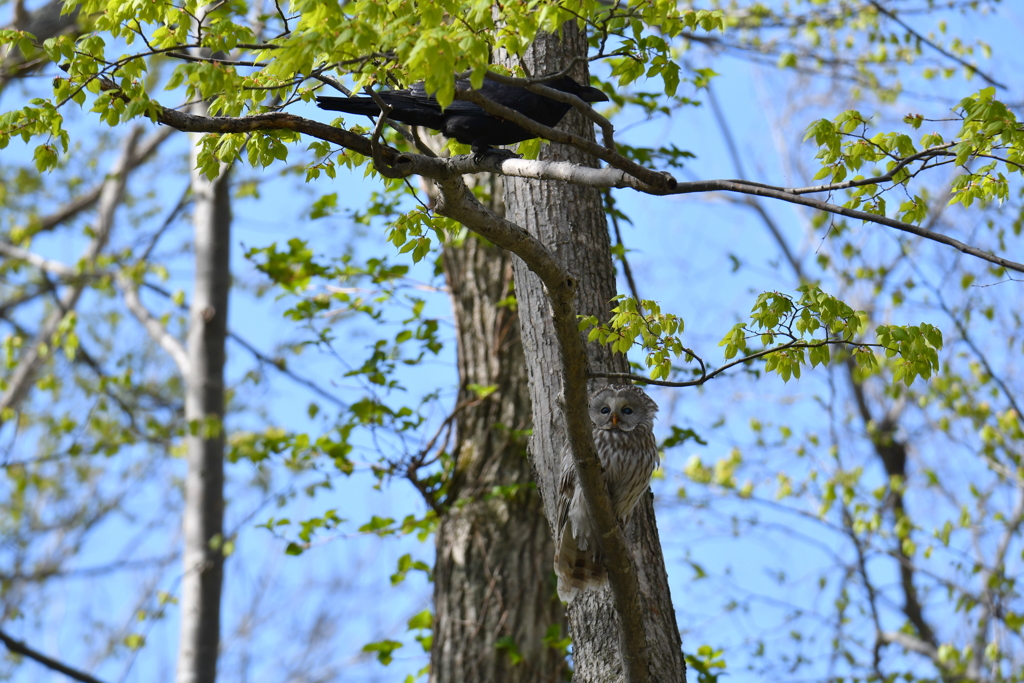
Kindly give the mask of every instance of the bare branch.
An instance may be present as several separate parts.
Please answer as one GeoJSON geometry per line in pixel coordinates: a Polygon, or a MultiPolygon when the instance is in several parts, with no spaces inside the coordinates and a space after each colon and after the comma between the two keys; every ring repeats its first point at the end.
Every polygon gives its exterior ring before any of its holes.
{"type": "Polygon", "coordinates": [[[853,526],[853,518],[847,507],[843,505],[842,509],[843,525],[844,532],[854,547],[857,558],[857,572],[860,576],[867,594],[870,611],[876,634],[876,641],[873,650],[872,668],[880,680],[885,678],[880,669],[880,650],[883,643],[881,636],[881,625],[878,610],[878,594],[868,572],[865,549],[853,526]]]}
{"type": "Polygon", "coordinates": [[[815,348],[834,345],[843,346],[887,348],[877,344],[867,344],[845,339],[830,339],[810,342],[801,340],[795,340],[779,346],[764,349],[727,363],[710,372],[703,371],[703,362],[694,354],[690,353],[702,366],[702,374],[698,379],[682,382],[649,379],[642,376],[630,373],[591,373],[590,377],[636,382],[652,385],[679,388],[701,386],[732,368],[777,352],[785,351],[791,349],[815,348]]]}
{"type": "Polygon", "coordinates": [[[22,261],[46,272],[65,278],[70,278],[77,275],[77,271],[73,268],[63,263],[47,259],[36,254],[30,251],[6,242],[0,242],[0,254],[16,260],[22,261]]]}
{"type": "Polygon", "coordinates": [[[642,300],[628,260],[619,222],[615,207],[615,203],[610,190],[606,190],[604,194],[606,208],[606,212],[610,217],[616,239],[616,244],[621,251],[621,260],[623,268],[623,273],[626,279],[633,297],[639,307],[642,300]]]}
{"type": "MultiPolygon", "coordinates": [[[[948,151],[959,143],[951,142],[928,148],[917,153],[897,160],[896,165],[888,172],[879,176],[828,184],[795,188],[785,188],[783,191],[794,194],[804,194],[830,192],[853,188],[879,184],[892,181],[897,173],[907,166],[918,161],[925,161],[938,157],[955,157],[956,155],[948,151]]],[[[745,181],[752,185],[757,185],[763,187],[774,187],[745,181]]]]}
{"type": "MultiPolygon", "coordinates": [[[[50,0],[49,2],[30,11],[25,10],[24,2],[15,2],[14,7],[12,24],[0,28],[10,28],[31,33],[39,44],[50,38],[63,34],[76,34],[80,32],[77,27],[79,12],[78,7],[65,14],[62,0],[50,0]]],[[[37,57],[29,60],[15,47],[8,45],[0,49],[0,93],[12,79],[24,77],[34,73],[39,67],[49,62],[49,58],[37,57]]]]}
{"type": "Polygon", "coordinates": [[[118,287],[122,292],[125,303],[128,309],[144,327],[151,338],[165,350],[174,362],[183,378],[188,376],[190,367],[187,351],[181,341],[169,333],[162,323],[151,314],[142,302],[138,294],[138,286],[131,278],[124,273],[120,273],[116,279],[118,287]]]}
{"type": "Polygon", "coordinates": [[[73,668],[47,656],[8,635],[0,629],[0,639],[9,651],[28,657],[52,670],[63,674],[68,677],[83,683],[104,683],[98,679],[88,674],[73,668]]]}
{"type": "Polygon", "coordinates": [[[1004,258],[978,248],[966,244],[941,233],[934,232],[925,228],[879,215],[851,209],[826,202],[790,193],[784,189],[751,184],[743,181],[711,180],[680,183],[671,194],[682,194],[720,190],[773,198],[792,203],[806,206],[823,211],[889,227],[952,247],[964,253],[1013,271],[1024,273],[1024,264],[1004,258]]]}
{"type": "Polygon", "coordinates": [[[896,644],[910,651],[926,656],[934,662],[941,668],[939,661],[938,652],[936,648],[914,636],[903,632],[881,632],[879,635],[880,640],[886,644],[896,644]]]}
{"type": "MultiPolygon", "coordinates": [[[[739,150],[733,135],[732,130],[715,94],[715,89],[710,82],[707,87],[708,100],[725,142],[737,174],[741,179],[746,180],[746,175],[739,150]]],[[[781,231],[764,207],[756,199],[750,198],[738,200],[755,211],[772,234],[791,266],[800,281],[805,281],[802,267],[790,248],[781,231]]]]}
{"type": "MultiPolygon", "coordinates": [[[[288,368],[283,360],[271,357],[259,350],[250,342],[243,337],[229,329],[227,334],[230,339],[237,343],[255,357],[258,362],[268,364],[293,381],[307,388],[331,403],[341,408],[347,408],[347,404],[312,381],[297,374],[288,368]]],[[[172,293],[162,287],[143,281],[142,286],[166,299],[173,299],[172,293]]],[[[177,305],[179,309],[187,312],[190,308],[186,300],[177,305]]]]}
{"type": "Polygon", "coordinates": [[[802,195],[807,192],[828,191],[835,188],[826,185],[819,188],[786,188],[737,180],[714,180],[679,182],[674,188],[666,190],[650,186],[623,170],[615,168],[594,169],[565,162],[532,161],[519,159],[493,160],[486,157],[478,161],[467,155],[444,160],[426,160],[414,155],[400,155],[394,168],[409,174],[415,173],[435,178],[437,164],[447,165],[451,171],[460,173],[497,172],[509,176],[561,180],[575,184],[601,188],[614,187],[627,187],[650,194],[667,195],[722,191],[771,198],[888,227],[952,247],[964,253],[1013,271],[1024,273],[1024,264],[1004,258],[926,228],[880,215],[852,209],[802,195]]]}
{"type": "Polygon", "coordinates": [[[980,677],[985,657],[985,646],[988,639],[993,617],[1001,612],[1000,595],[1005,589],[1006,573],[1005,558],[1011,542],[1016,539],[1019,530],[1024,520],[1024,488],[1018,487],[1017,498],[1013,511],[1006,523],[997,546],[992,568],[981,571],[979,577],[982,590],[979,602],[980,612],[975,626],[974,643],[974,653],[968,664],[968,675],[976,678],[980,677]]]}
{"type": "MultiPolygon", "coordinates": [[[[32,221],[33,232],[43,232],[52,230],[59,225],[92,206],[99,198],[105,185],[105,181],[89,191],[72,200],[52,213],[32,221]]],[[[159,129],[139,144],[126,167],[126,171],[130,172],[146,161],[159,147],[163,142],[175,132],[172,128],[159,129]]]]}
{"type": "MultiPolygon", "coordinates": [[[[167,51],[165,56],[191,62],[200,63],[207,63],[223,65],[261,68],[265,68],[269,65],[264,62],[258,62],[238,60],[231,60],[212,57],[199,57],[192,55],[171,51],[167,51]]],[[[175,46],[174,50],[190,46],[175,46]]]]}
{"type": "Polygon", "coordinates": [[[1006,89],[1008,88],[980,70],[975,66],[952,54],[943,48],[922,35],[898,18],[896,14],[888,10],[875,0],[868,0],[869,4],[873,6],[880,13],[890,18],[918,40],[935,50],[944,56],[960,64],[972,72],[977,74],[984,80],[991,85],[1006,89]]]}

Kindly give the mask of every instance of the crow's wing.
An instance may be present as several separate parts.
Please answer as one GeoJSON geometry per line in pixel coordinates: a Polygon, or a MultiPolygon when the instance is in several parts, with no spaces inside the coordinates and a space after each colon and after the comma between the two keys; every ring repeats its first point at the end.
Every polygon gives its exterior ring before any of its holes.
{"type": "MultiPolygon", "coordinates": [[[[445,136],[480,149],[495,145],[510,144],[535,137],[516,125],[491,115],[472,102],[454,100],[442,111],[435,97],[427,93],[423,82],[417,82],[407,89],[378,91],[380,98],[393,107],[389,118],[410,125],[421,126],[441,131],[445,136]]],[[[508,85],[486,78],[480,91],[490,99],[547,126],[555,126],[569,110],[569,106],[519,87],[508,85]]],[[[379,109],[370,97],[343,98],[337,97],[317,97],[320,108],[372,116],[379,115],[379,109]]],[[[557,89],[569,92],[576,92],[582,87],[567,77],[549,84],[557,89]]],[[[458,88],[470,88],[470,81],[464,79],[457,81],[458,88]]]]}
{"type": "MultiPolygon", "coordinates": [[[[409,125],[421,126],[442,131],[448,114],[442,111],[436,99],[426,94],[422,84],[417,84],[410,89],[389,91],[383,90],[377,93],[384,102],[392,107],[388,118],[409,125]]],[[[339,97],[321,96],[316,98],[318,106],[323,109],[370,116],[380,115],[380,109],[371,97],[339,97]]],[[[458,102],[452,104],[467,104],[477,112],[483,113],[475,104],[458,102]]]]}

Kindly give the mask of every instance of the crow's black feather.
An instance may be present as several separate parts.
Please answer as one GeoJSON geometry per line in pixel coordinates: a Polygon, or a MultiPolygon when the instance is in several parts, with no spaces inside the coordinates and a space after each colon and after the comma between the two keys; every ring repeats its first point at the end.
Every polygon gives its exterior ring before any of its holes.
{"type": "MultiPolygon", "coordinates": [[[[427,93],[421,81],[404,90],[384,90],[377,92],[381,99],[392,108],[389,118],[402,123],[439,130],[445,136],[470,145],[477,154],[486,153],[492,146],[511,144],[537,137],[515,124],[493,116],[472,102],[456,100],[443,110],[435,98],[427,93]]],[[[537,122],[550,127],[557,125],[569,110],[571,106],[517,86],[508,85],[486,78],[479,92],[493,101],[521,113],[537,122]]],[[[380,115],[380,109],[370,97],[339,97],[317,96],[317,105],[323,109],[372,116],[380,115]]],[[[585,102],[599,102],[608,101],[607,95],[595,88],[581,85],[569,77],[563,77],[545,83],[548,87],[578,96],[585,102]]],[[[461,80],[456,83],[460,88],[470,88],[469,81],[461,80]]]]}

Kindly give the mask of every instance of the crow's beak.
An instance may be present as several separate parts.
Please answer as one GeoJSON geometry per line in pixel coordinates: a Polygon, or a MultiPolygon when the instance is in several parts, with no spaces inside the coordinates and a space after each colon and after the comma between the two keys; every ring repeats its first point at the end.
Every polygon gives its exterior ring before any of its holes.
{"type": "Polygon", "coordinates": [[[619,422],[619,416],[616,412],[611,415],[611,423],[613,427],[617,427],[619,422]]]}
{"type": "Polygon", "coordinates": [[[589,103],[602,102],[606,102],[610,100],[605,93],[598,89],[590,86],[581,87],[581,91],[578,96],[585,102],[589,103]]]}

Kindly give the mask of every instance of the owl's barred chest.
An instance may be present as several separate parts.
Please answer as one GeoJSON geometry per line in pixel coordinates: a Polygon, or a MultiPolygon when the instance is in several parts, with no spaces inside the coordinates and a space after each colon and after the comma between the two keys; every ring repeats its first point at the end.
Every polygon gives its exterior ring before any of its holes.
{"type": "Polygon", "coordinates": [[[595,443],[601,463],[606,469],[622,460],[647,460],[656,456],[656,442],[652,432],[645,430],[638,429],[631,432],[626,432],[614,429],[594,430],[595,443]]]}
{"type": "Polygon", "coordinates": [[[595,442],[616,511],[620,518],[628,514],[638,498],[647,487],[652,473],[657,464],[657,447],[653,432],[645,429],[637,429],[631,432],[625,432],[617,430],[595,430],[595,442]]]}

